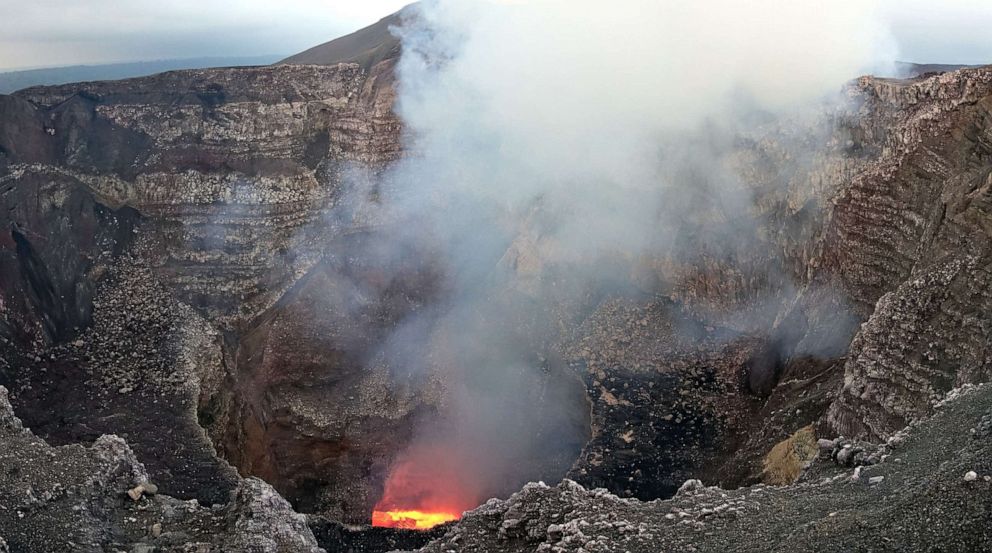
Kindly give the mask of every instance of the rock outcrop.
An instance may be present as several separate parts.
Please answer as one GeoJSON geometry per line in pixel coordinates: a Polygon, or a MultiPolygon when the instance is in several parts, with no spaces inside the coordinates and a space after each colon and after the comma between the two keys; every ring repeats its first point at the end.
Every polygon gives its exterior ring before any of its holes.
{"type": "Polygon", "coordinates": [[[618,497],[602,489],[588,489],[570,480],[554,487],[532,483],[507,500],[493,500],[471,512],[442,537],[420,550],[424,552],[469,551],[494,552],[647,552],[660,550],[678,552],[851,551],[918,551],[925,550],[982,551],[992,546],[992,529],[986,524],[992,512],[987,498],[990,488],[989,441],[961,429],[973,427],[989,417],[992,386],[973,389],[941,407],[938,413],[910,430],[880,464],[865,468],[841,469],[827,459],[816,461],[801,484],[785,487],[759,485],[734,492],[707,486],[696,480],[687,481],[673,499],[648,503],[618,497]],[[964,478],[971,471],[986,477],[964,478]]]}
{"type": "MultiPolygon", "coordinates": [[[[399,125],[391,111],[393,96],[390,62],[368,72],[356,65],[318,66],[286,66],[176,72],[128,81],[27,89],[10,100],[29,113],[34,132],[44,137],[36,145],[12,138],[0,146],[11,169],[5,185],[16,193],[40,192],[39,182],[63,182],[105,206],[126,206],[153,223],[144,230],[160,238],[161,248],[150,261],[159,274],[185,301],[205,311],[212,320],[229,329],[249,321],[274,304],[292,283],[317,261],[311,226],[338,196],[343,172],[352,164],[379,168],[399,155],[399,125]]],[[[13,219],[27,234],[47,230],[16,213],[13,219]]],[[[18,198],[15,205],[50,205],[18,198]]],[[[58,198],[59,194],[46,190],[43,198],[58,198]]]]}
{"type": "Polygon", "coordinates": [[[259,480],[250,478],[239,483],[228,506],[205,507],[195,500],[181,501],[158,493],[144,468],[124,440],[112,435],[101,436],[90,448],[77,445],[52,447],[26,430],[14,415],[5,388],[0,387],[0,439],[4,443],[0,456],[4,469],[0,475],[0,527],[4,529],[4,547],[14,551],[51,552],[71,550],[100,552],[112,549],[139,551],[185,551],[200,548],[222,551],[247,551],[319,553],[319,548],[302,515],[297,514],[270,486],[259,480]]]}
{"type": "Polygon", "coordinates": [[[879,439],[894,433],[910,421],[929,412],[931,404],[956,386],[990,380],[986,361],[992,336],[987,315],[989,242],[987,193],[992,181],[992,71],[986,68],[950,73],[915,82],[862,81],[870,102],[889,112],[898,124],[887,127],[883,144],[883,158],[841,195],[832,232],[836,239],[827,258],[836,263],[846,288],[855,300],[870,306],[873,312],[852,345],[846,366],[844,390],[829,412],[829,423],[840,433],[879,439]]]}

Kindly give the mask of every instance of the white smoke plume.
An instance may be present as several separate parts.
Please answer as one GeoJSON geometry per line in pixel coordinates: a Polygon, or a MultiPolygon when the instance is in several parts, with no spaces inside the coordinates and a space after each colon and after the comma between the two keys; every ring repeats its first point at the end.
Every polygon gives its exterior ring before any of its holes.
{"type": "Polygon", "coordinates": [[[449,357],[431,362],[449,366],[452,418],[436,433],[425,427],[422,443],[433,443],[449,457],[463,457],[462,470],[481,474],[449,475],[450,480],[473,480],[477,501],[540,475],[526,474],[526,459],[556,453],[547,443],[554,438],[521,435],[534,420],[559,421],[563,428],[575,423],[555,403],[563,398],[529,394],[547,384],[547,343],[559,321],[545,309],[592,284],[615,280],[611,259],[635,257],[665,241],[670,217],[687,202],[708,201],[730,218],[749,209],[749,199],[717,157],[732,145],[732,131],[753,116],[795,111],[837,93],[846,81],[875,68],[889,53],[889,40],[872,2],[844,0],[828,3],[810,0],[703,1],[637,0],[614,2],[587,0],[431,0],[415,6],[400,34],[405,49],[399,66],[399,114],[406,126],[408,155],[383,180],[382,208],[404,237],[417,236],[442,252],[453,297],[437,324],[449,357]],[[539,275],[536,287],[509,285],[529,271],[539,275]],[[564,266],[575,289],[548,276],[564,266]]]}
{"type": "Polygon", "coordinates": [[[843,1],[826,4],[809,0],[738,2],[728,0],[695,2],[637,0],[621,2],[551,0],[515,2],[442,0],[421,4],[419,24],[403,33],[405,53],[400,71],[401,94],[399,112],[412,133],[418,152],[458,174],[440,174],[439,186],[488,195],[485,199],[512,206],[551,194],[558,200],[581,193],[578,204],[605,202],[609,206],[637,209],[647,197],[628,202],[640,186],[658,186],[658,137],[693,130],[706,121],[726,118],[742,106],[774,110],[796,106],[837,90],[843,82],[873,67],[887,36],[877,22],[872,2],[843,1]]]}

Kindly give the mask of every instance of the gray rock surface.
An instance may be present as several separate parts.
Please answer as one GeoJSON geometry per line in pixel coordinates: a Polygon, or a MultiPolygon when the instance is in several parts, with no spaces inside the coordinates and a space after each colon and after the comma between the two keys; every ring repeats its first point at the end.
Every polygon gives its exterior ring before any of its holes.
{"type": "Polygon", "coordinates": [[[11,409],[6,388],[0,387],[0,438],[4,445],[0,452],[0,525],[7,541],[0,544],[16,552],[136,550],[159,551],[186,551],[202,544],[214,551],[320,552],[303,516],[298,514],[268,485],[256,478],[241,481],[228,504],[218,509],[202,506],[194,500],[181,501],[165,495],[145,493],[134,500],[127,493],[139,485],[153,487],[143,466],[125,442],[117,436],[102,436],[90,447],[75,445],[52,447],[23,428],[11,409]],[[153,528],[158,525],[158,536],[153,536],[153,528]]]}
{"type": "Polygon", "coordinates": [[[857,254],[862,246],[849,240],[836,250],[855,262],[842,274],[859,274],[848,279],[848,289],[868,289],[858,284],[865,278],[885,285],[863,301],[878,303],[849,350],[843,391],[829,411],[829,424],[841,434],[881,439],[930,411],[932,404],[954,387],[990,380],[986,361],[991,336],[987,319],[989,239],[986,193],[992,184],[989,173],[992,97],[992,73],[987,68],[949,73],[909,84],[880,82],[869,87],[872,101],[900,108],[894,114],[900,125],[888,131],[885,148],[892,152],[844,192],[849,199],[859,198],[861,211],[874,206],[873,216],[864,229],[850,228],[871,238],[858,241],[876,245],[857,254]]]}
{"type": "Polygon", "coordinates": [[[428,552],[467,551],[490,552],[640,552],[903,551],[985,551],[992,545],[992,529],[988,524],[992,509],[988,501],[991,483],[962,481],[963,468],[977,463],[981,470],[989,471],[992,445],[986,440],[974,439],[966,429],[988,413],[992,404],[992,385],[972,389],[940,408],[935,414],[910,430],[889,461],[861,470],[865,477],[854,480],[851,473],[823,460],[814,465],[800,484],[783,487],[761,485],[734,491],[692,483],[671,500],[648,502],[620,498],[604,490],[590,490],[568,480],[555,487],[532,483],[506,501],[494,500],[469,513],[444,536],[419,551],[428,552]]]}

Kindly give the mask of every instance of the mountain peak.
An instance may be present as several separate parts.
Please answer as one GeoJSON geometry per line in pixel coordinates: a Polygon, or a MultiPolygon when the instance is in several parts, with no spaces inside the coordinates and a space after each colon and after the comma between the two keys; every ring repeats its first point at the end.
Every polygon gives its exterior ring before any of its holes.
{"type": "Polygon", "coordinates": [[[404,18],[415,4],[412,4],[382,19],[376,23],[355,32],[309,49],[278,62],[280,64],[317,65],[334,65],[340,63],[357,63],[368,69],[382,61],[396,57],[400,51],[400,40],[392,33],[391,28],[402,24],[404,18]]]}

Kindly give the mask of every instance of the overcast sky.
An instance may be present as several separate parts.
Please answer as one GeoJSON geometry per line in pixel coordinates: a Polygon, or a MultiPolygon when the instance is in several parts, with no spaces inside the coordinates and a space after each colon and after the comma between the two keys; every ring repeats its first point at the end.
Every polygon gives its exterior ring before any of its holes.
{"type": "Polygon", "coordinates": [[[0,68],[10,68],[219,56],[289,55],[365,26],[400,9],[413,0],[0,0],[0,68]]]}
{"type": "MultiPolygon", "coordinates": [[[[362,27],[398,10],[410,0],[0,0],[0,68],[15,68],[198,57],[292,54],[362,27]]],[[[880,0],[899,50],[898,59],[910,61],[953,63],[992,63],[992,0],[880,0]]],[[[622,11],[623,0],[610,0],[622,11]]],[[[830,9],[830,0],[823,0],[823,10],[830,9]]]]}

